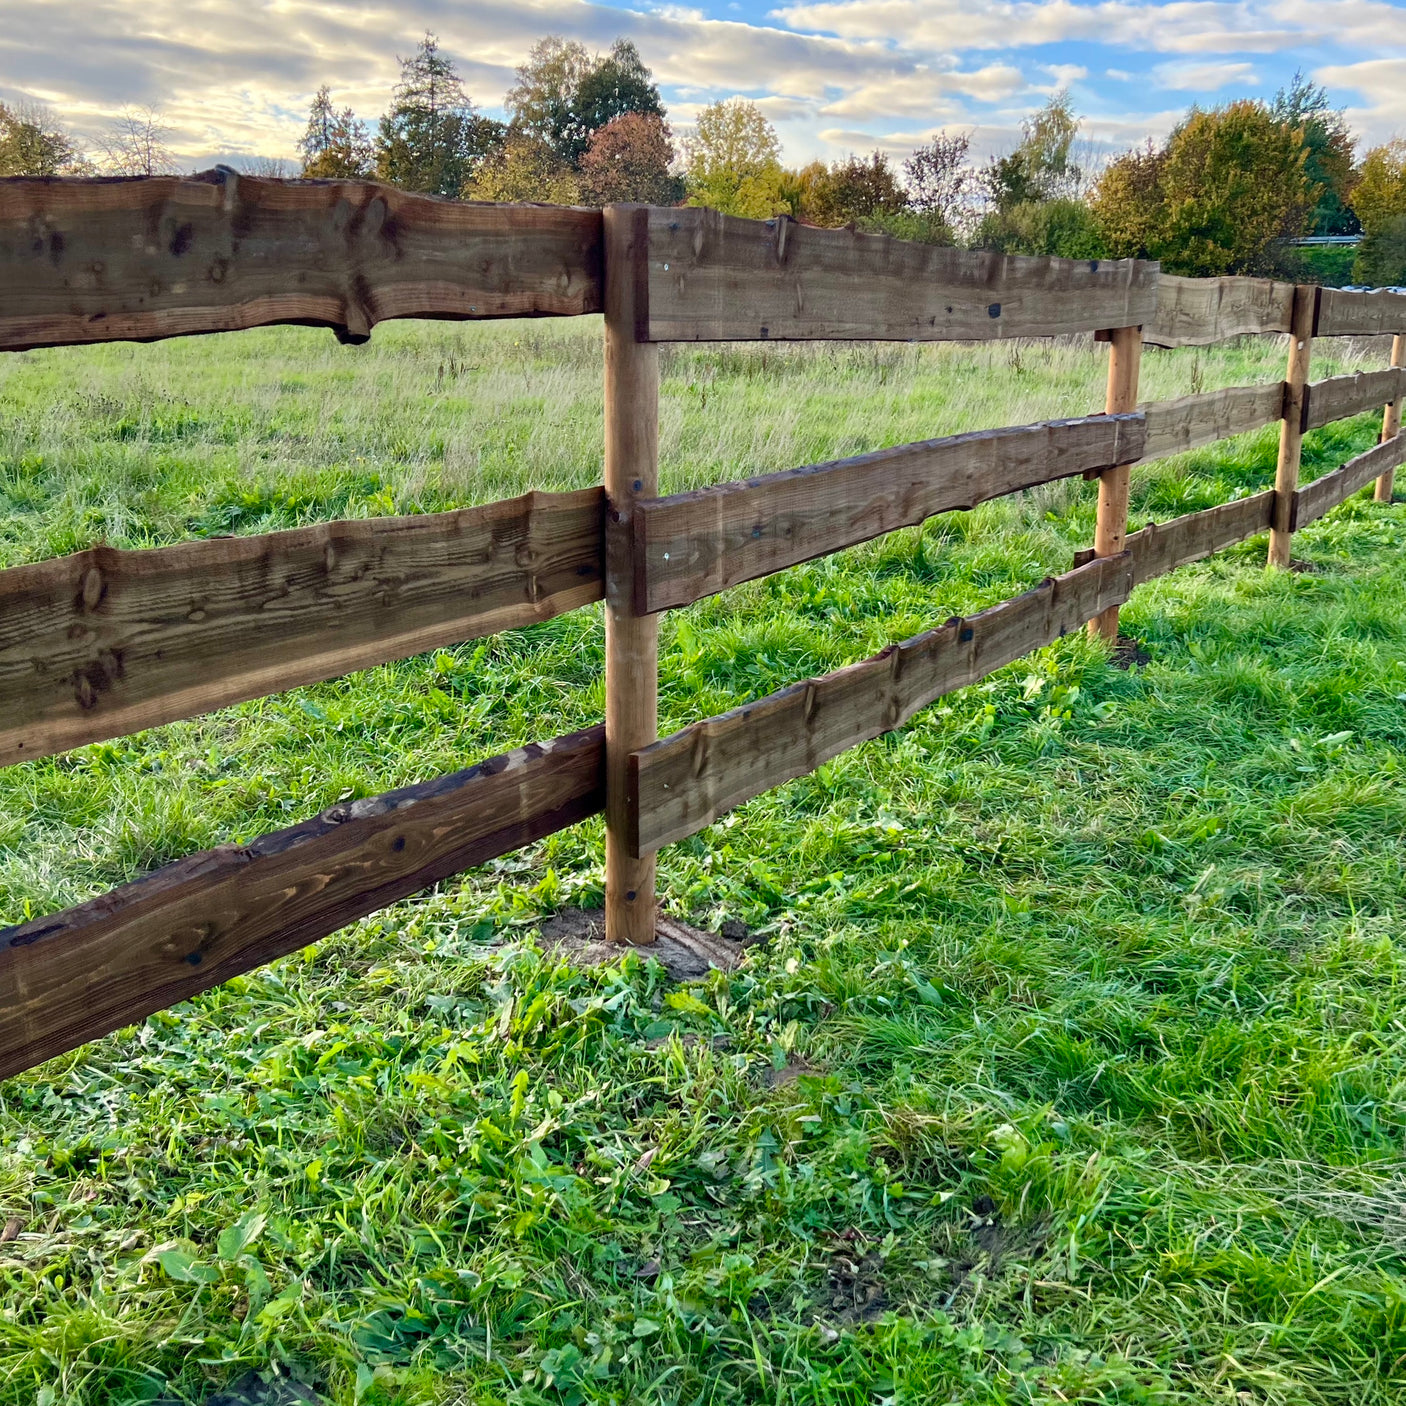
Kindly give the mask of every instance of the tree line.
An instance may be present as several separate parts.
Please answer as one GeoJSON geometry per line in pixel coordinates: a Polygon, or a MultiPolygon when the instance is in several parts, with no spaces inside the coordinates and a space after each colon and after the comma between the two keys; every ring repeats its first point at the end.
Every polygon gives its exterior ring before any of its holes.
{"type": "MultiPolygon", "coordinates": [[[[533,46],[504,100],[507,122],[483,115],[433,34],[426,34],[402,68],[387,110],[373,126],[334,102],[329,86],[319,88],[298,146],[304,178],[378,179],[404,188],[454,198],[598,205],[619,201],[697,204],[755,218],[784,213],[811,224],[854,227],[933,243],[1074,258],[1139,257],[1159,259],[1168,272],[1205,276],[1233,273],[1313,277],[1304,253],[1288,242],[1304,235],[1362,234],[1351,276],[1372,284],[1406,282],[1406,140],[1397,139],[1358,154],[1356,140],[1324,89],[1299,75],[1270,102],[1242,99],[1212,108],[1192,107],[1166,138],[1099,163],[1067,91],[1058,93],[1025,122],[1013,148],[979,164],[964,133],[942,133],[897,164],[882,150],[793,168],[783,164],[776,130],[755,103],[735,98],[703,108],[688,138],[677,144],[657,85],[633,42],[621,38],[603,55],[554,35],[533,46]]],[[[150,174],[175,168],[156,113],[126,110],[94,154],[85,154],[45,109],[0,107],[0,174],[150,174]]],[[[269,161],[264,174],[290,174],[269,161]]]]}

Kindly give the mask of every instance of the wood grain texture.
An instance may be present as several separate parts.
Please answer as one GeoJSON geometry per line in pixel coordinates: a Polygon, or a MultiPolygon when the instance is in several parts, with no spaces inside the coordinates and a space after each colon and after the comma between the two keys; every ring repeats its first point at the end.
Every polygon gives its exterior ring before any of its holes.
{"type": "Polygon", "coordinates": [[[314,819],[243,845],[230,844],[196,855],[77,907],[0,931],[0,1078],[17,1073],[304,946],[373,911],[460,871],[522,846],[600,811],[603,803],[604,729],[598,727],[541,744],[532,744],[457,773],[365,800],[334,806],[314,819]]]}
{"type": "Polygon", "coordinates": [[[1242,334],[1285,333],[1290,329],[1294,284],[1245,277],[1191,278],[1162,274],[1159,280],[1157,311],[1144,325],[1144,342],[1163,347],[1210,345],[1242,334]]]}
{"type": "Polygon", "coordinates": [[[330,326],[346,340],[363,340],[380,320],[411,317],[466,319],[596,312],[602,308],[601,212],[560,207],[473,204],[443,200],[364,182],[259,180],[222,167],[193,177],[0,179],[0,349],[157,338],[283,323],[330,326]]]}
{"type": "Polygon", "coordinates": [[[636,309],[644,278],[648,217],[646,207],[616,204],[604,213],[607,260],[604,390],[606,528],[607,532],[606,681],[605,720],[607,749],[605,940],[641,946],[656,941],[655,859],[631,853],[633,794],[629,785],[629,755],[658,738],[658,617],[636,609],[633,516],[658,490],[659,348],[635,340],[636,309]]]}
{"type": "Polygon", "coordinates": [[[635,511],[637,608],[652,612],[680,606],[735,585],[920,522],[937,513],[973,507],[989,499],[1142,456],[1145,425],[1140,414],[1122,414],[991,430],[926,441],[685,493],[640,504],[635,511]]]}
{"type": "Polygon", "coordinates": [[[1141,406],[1147,425],[1143,462],[1167,457],[1277,422],[1282,416],[1285,383],[1275,382],[1262,385],[1228,388],[1141,406]]]}
{"type": "Polygon", "coordinates": [[[1306,390],[1321,289],[1300,284],[1295,289],[1285,380],[1284,408],[1280,428],[1280,442],[1276,465],[1274,518],[1272,523],[1267,554],[1267,565],[1287,568],[1291,563],[1292,513],[1299,476],[1306,390]]]}
{"type": "Polygon", "coordinates": [[[790,219],[748,220],[701,208],[655,209],[649,215],[648,299],[640,309],[637,337],[657,341],[828,339],[973,340],[1060,335],[1143,323],[1153,318],[1157,303],[1157,265],[1139,261],[1076,261],[958,250],[896,240],[884,235],[801,225],[790,219]]]}
{"type": "Polygon", "coordinates": [[[1305,431],[1381,406],[1398,398],[1406,384],[1406,370],[1392,367],[1379,370],[1329,378],[1306,385],[1301,428],[1305,431]]]}
{"type": "Polygon", "coordinates": [[[1366,292],[1323,288],[1314,336],[1377,335],[1406,333],[1406,295],[1388,292],[1366,292]]]}
{"type": "Polygon", "coordinates": [[[1296,531],[1317,519],[1377,478],[1406,459],[1406,435],[1399,434],[1354,458],[1338,469],[1322,476],[1294,493],[1290,512],[1290,531],[1296,531]]]}
{"type": "MultiPolygon", "coordinates": [[[[1097,557],[1115,557],[1122,553],[1126,534],[1130,489],[1131,461],[1124,461],[1102,470],[1098,479],[1094,549],[1097,557]]],[[[1110,344],[1107,374],[1105,412],[1109,416],[1136,410],[1142,349],[1141,328],[1134,326],[1111,330],[1107,335],[1110,344]]],[[[1113,642],[1118,638],[1118,604],[1113,604],[1088,623],[1089,633],[1113,642]]]]}
{"type": "Polygon", "coordinates": [[[539,621],[602,598],[601,489],[533,495],[435,515],[338,522],[251,537],[204,540],[145,550],[94,549],[0,572],[0,765],[23,761],[482,635],[539,621]]]}
{"type": "Polygon", "coordinates": [[[694,724],[635,754],[632,763],[640,828],[634,842],[643,853],[698,831],[741,802],[807,773],[847,749],[898,727],[941,695],[969,685],[1017,658],[1078,628],[1110,606],[1126,600],[1133,586],[1130,557],[1103,558],[1059,577],[1047,579],[1031,591],[965,619],[958,617],[866,660],[830,674],[798,683],[760,700],[694,724]]]}
{"type": "MultiPolygon", "coordinates": [[[[1400,432],[1402,415],[1402,388],[1398,387],[1397,397],[1384,407],[1380,441],[1385,442],[1394,438],[1400,432]]],[[[1376,481],[1374,491],[1374,501],[1390,503],[1393,497],[1395,472],[1394,467],[1385,471],[1376,481]]],[[[1396,334],[1393,339],[1390,367],[1398,369],[1406,367],[1406,335],[1396,334]]]]}
{"type": "MultiPolygon", "coordinates": [[[[1272,521],[1275,494],[1272,489],[1249,497],[1183,516],[1162,524],[1152,524],[1126,537],[1125,548],[1133,561],[1134,586],[1168,573],[1179,567],[1204,558],[1229,546],[1268,531],[1272,521]]],[[[1075,553],[1075,566],[1081,566],[1095,558],[1091,550],[1075,553]]]]}

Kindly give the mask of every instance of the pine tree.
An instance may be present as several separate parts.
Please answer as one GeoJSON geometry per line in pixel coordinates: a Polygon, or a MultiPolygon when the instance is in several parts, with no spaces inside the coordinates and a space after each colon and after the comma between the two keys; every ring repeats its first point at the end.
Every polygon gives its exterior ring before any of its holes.
{"type": "Polygon", "coordinates": [[[503,126],[481,116],[467,96],[451,61],[439,53],[438,40],[428,32],[411,58],[402,60],[401,79],[395,90],[391,108],[380,121],[376,158],[377,173],[380,178],[405,189],[452,197],[459,196],[485,156],[502,144],[503,126]]]}
{"type": "Polygon", "coordinates": [[[365,179],[372,174],[375,155],[365,124],[358,120],[350,107],[339,111],[334,108],[327,85],[322,85],[313,101],[306,130],[298,145],[303,157],[302,176],[306,178],[342,179],[365,179]]]}

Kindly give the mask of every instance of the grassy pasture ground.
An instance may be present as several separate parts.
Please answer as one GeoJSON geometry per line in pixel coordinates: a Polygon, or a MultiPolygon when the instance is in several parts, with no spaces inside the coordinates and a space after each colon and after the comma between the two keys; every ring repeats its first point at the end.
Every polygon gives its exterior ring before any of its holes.
{"type": "MultiPolygon", "coordinates": [[[[1140,589],[1123,618],[1150,661],[1124,672],[1081,636],[1029,658],[663,853],[664,903],[699,922],[738,917],[770,938],[735,975],[676,992],[645,959],[586,974],[550,964],[532,942],[541,915],[601,897],[601,828],[590,823],[382,913],[305,952],[0,1087],[0,1406],[108,1406],[198,1399],[249,1368],[289,1367],[339,1406],[426,1403],[1396,1403],[1406,1396],[1406,904],[1406,510],[1354,500],[1295,540],[1312,572],[1265,573],[1262,539],[1140,589]]],[[[600,480],[600,326],[590,322],[384,327],[360,350],[301,329],[0,359],[0,565],[72,550],[448,506],[600,480]]],[[[174,857],[595,721],[602,711],[600,614],[592,611],[0,773],[0,921],[78,901],[174,857]]],[[[661,432],[665,491],[943,433],[1087,412],[1102,404],[1103,351],[1089,345],[666,349],[661,432]]],[[[666,730],[1024,589],[1092,540],[1093,487],[1076,480],[955,515],[664,617],[662,707],[666,730]]],[[[1272,482],[1272,429],[1137,472],[1132,519],[1169,518],[1272,482]]],[[[1268,339],[1207,351],[1146,354],[1145,398],[1280,377],[1284,349],[1268,339]]],[[[1328,469],[1375,440],[1370,415],[1309,437],[1306,474],[1328,469]]],[[[1381,347],[1320,345],[1314,374],[1385,362],[1381,347]]]]}

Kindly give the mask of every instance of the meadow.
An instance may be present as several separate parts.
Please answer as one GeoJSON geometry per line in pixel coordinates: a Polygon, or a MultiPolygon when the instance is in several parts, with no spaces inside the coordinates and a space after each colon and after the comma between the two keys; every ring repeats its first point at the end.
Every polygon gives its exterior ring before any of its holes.
{"type": "MultiPolygon", "coordinates": [[[[534,938],[545,916],[602,900],[602,827],[593,821],[398,905],[300,954],[0,1085],[0,1406],[192,1404],[253,1369],[343,1406],[803,1403],[1398,1403],[1406,1392],[1406,899],[1406,509],[1356,498],[1294,539],[1299,570],[1266,573],[1262,538],[1140,588],[1122,616],[1140,651],[1131,665],[1081,635],[1039,652],[661,854],[663,904],[702,926],[741,920],[758,938],[739,971],[680,989],[645,954],[587,971],[544,956],[534,938]]],[[[585,320],[484,325],[387,324],[361,349],[306,328],[0,358],[0,567],[106,542],[129,546],[464,504],[601,479],[600,323],[585,320]]],[[[0,923],[72,904],[174,858],[596,721],[604,709],[599,609],[0,772],[0,923]]],[[[665,492],[951,432],[1085,413],[1102,406],[1105,351],[1081,341],[1046,345],[681,348],[664,350],[660,467],[665,492]]],[[[1062,570],[1093,535],[1094,486],[1075,479],[929,523],[663,617],[662,730],[842,664],[1062,570]]],[[[1273,483],[1273,428],[1135,471],[1132,524],[1173,517],[1273,483]]],[[[1284,348],[1271,337],[1203,351],[1146,352],[1141,387],[1149,400],[1282,376],[1284,348]]],[[[1308,437],[1306,478],[1371,445],[1380,420],[1368,414],[1308,437]]],[[[1381,345],[1319,343],[1313,375],[1386,364],[1381,345]]]]}

